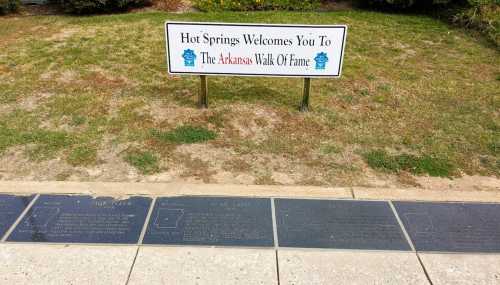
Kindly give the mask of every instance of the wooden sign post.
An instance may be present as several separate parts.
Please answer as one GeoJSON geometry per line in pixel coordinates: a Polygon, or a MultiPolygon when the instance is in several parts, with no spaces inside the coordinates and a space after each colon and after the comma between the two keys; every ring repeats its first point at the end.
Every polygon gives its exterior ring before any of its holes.
{"type": "Polygon", "coordinates": [[[169,74],[184,75],[200,75],[200,89],[198,103],[200,108],[208,108],[208,90],[207,75],[221,76],[290,77],[304,78],[303,97],[299,109],[303,112],[307,112],[310,108],[310,100],[311,78],[339,78],[341,73],[347,30],[346,25],[295,25],[261,24],[196,23],[192,22],[166,22],[165,28],[168,68],[169,74]]]}
{"type": "Polygon", "coordinates": [[[200,86],[199,99],[198,104],[200,109],[208,108],[208,87],[207,76],[205,75],[200,75],[200,81],[201,85],[200,86]]]}
{"type": "Polygon", "coordinates": [[[300,106],[300,111],[303,112],[308,112],[309,110],[309,105],[310,89],[311,79],[309,78],[304,78],[303,97],[302,102],[300,106]]]}

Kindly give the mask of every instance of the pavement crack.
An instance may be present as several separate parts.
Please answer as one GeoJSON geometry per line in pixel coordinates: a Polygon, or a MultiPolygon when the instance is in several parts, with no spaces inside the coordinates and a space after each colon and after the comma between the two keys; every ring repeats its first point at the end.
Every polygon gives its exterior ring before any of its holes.
{"type": "Polygon", "coordinates": [[[276,262],[276,266],[277,280],[277,284],[280,285],[280,276],[279,263],[278,250],[275,250],[276,262]]]}
{"type": "Polygon", "coordinates": [[[427,279],[430,285],[433,285],[433,283],[428,272],[425,267],[425,266],[420,257],[418,253],[416,253],[416,256],[420,264],[427,279]]]}
{"type": "Polygon", "coordinates": [[[129,271],[125,285],[128,285],[130,280],[131,275],[134,268],[135,264],[140,248],[140,246],[137,246],[137,249],[131,266],[129,271]]]}

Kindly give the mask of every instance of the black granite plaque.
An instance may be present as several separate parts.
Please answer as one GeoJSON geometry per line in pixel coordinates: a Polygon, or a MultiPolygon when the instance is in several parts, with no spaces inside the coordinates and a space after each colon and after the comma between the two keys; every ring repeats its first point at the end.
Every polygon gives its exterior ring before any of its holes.
{"type": "Polygon", "coordinates": [[[0,240],[3,237],[19,216],[32,200],[34,196],[18,196],[12,195],[0,194],[0,240]]]}
{"type": "Polygon", "coordinates": [[[401,219],[416,249],[420,251],[441,251],[464,252],[500,252],[500,204],[443,203],[402,202],[395,202],[394,204],[401,219]]]}
{"type": "Polygon", "coordinates": [[[66,242],[89,243],[137,243],[152,199],[143,197],[134,197],[124,200],[118,200],[107,197],[74,196],[54,195],[41,195],[9,237],[7,241],[30,242],[66,242]]]}
{"type": "Polygon", "coordinates": [[[202,245],[251,246],[274,246],[273,237],[271,203],[270,199],[221,198],[197,197],[178,197],[174,198],[159,198],[156,202],[143,243],[149,244],[179,244],[202,245]]]}
{"type": "Polygon", "coordinates": [[[316,200],[282,199],[276,199],[275,204],[279,247],[329,248],[360,249],[397,250],[411,250],[395,216],[387,202],[369,201],[346,201],[338,200],[334,201],[316,200]]]}

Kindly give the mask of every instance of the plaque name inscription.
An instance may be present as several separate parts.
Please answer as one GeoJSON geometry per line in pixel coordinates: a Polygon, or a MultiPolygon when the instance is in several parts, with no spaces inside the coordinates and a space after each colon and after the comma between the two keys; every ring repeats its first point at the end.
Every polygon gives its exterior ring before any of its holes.
{"type": "Polygon", "coordinates": [[[42,195],[34,204],[9,238],[9,241],[65,242],[106,243],[137,243],[143,225],[151,202],[151,198],[133,197],[126,200],[117,200],[108,197],[72,196],[42,195]]]}
{"type": "Polygon", "coordinates": [[[272,218],[270,200],[264,199],[222,198],[194,197],[179,197],[175,198],[161,198],[157,200],[143,243],[158,244],[186,244],[209,245],[232,245],[255,246],[273,246],[272,218]]]}

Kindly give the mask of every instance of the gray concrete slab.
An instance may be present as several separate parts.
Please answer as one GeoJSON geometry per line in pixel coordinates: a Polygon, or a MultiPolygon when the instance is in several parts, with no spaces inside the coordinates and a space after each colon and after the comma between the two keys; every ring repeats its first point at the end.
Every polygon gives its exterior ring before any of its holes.
{"type": "Polygon", "coordinates": [[[434,285],[445,284],[455,284],[496,285],[500,284],[500,254],[471,254],[431,253],[419,253],[421,259],[434,285]]]}
{"type": "Polygon", "coordinates": [[[52,284],[125,284],[137,250],[137,246],[107,246],[73,245],[27,244],[14,244],[6,243],[0,245],[0,284],[41,284],[45,285],[52,284]]]}
{"type": "Polygon", "coordinates": [[[409,201],[453,201],[476,202],[500,202],[500,184],[496,185],[497,186],[487,187],[491,190],[478,190],[473,187],[469,187],[465,190],[448,189],[444,186],[440,188],[434,189],[410,188],[369,188],[355,187],[352,189],[356,199],[390,200],[409,201]]]}
{"type": "Polygon", "coordinates": [[[46,194],[85,194],[95,196],[127,197],[132,195],[165,196],[220,196],[253,197],[310,198],[322,198],[326,199],[339,198],[353,198],[353,194],[358,199],[383,200],[452,201],[500,202],[500,184],[498,178],[488,177],[485,185],[479,185],[480,189],[476,189],[473,183],[468,183],[464,189],[448,189],[445,184],[435,189],[409,188],[337,187],[299,186],[265,185],[202,184],[176,183],[135,183],[113,182],[86,182],[64,181],[0,181],[0,193],[23,194],[31,194],[35,193],[46,194]]]}
{"type": "Polygon", "coordinates": [[[296,285],[345,284],[425,284],[429,284],[415,254],[410,252],[362,251],[330,251],[320,250],[316,251],[306,250],[279,250],[278,254],[280,278],[280,285],[292,284],[296,285]]]}
{"type": "Polygon", "coordinates": [[[222,184],[200,184],[178,183],[134,183],[112,182],[85,182],[55,181],[37,182],[39,181],[0,181],[0,193],[29,194],[35,193],[46,194],[85,194],[95,196],[110,196],[115,198],[139,195],[158,196],[224,196],[247,197],[304,197],[327,198],[352,198],[351,189],[346,187],[291,186],[273,185],[244,185],[222,184]]]}
{"type": "Polygon", "coordinates": [[[276,259],[274,250],[270,249],[213,248],[195,247],[154,247],[144,246],[140,248],[128,285],[146,284],[151,285],[156,284],[183,285],[196,284],[200,285],[207,284],[262,284],[277,285],[276,259]]]}

